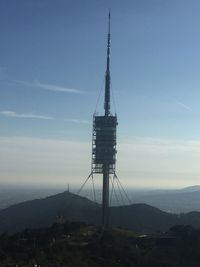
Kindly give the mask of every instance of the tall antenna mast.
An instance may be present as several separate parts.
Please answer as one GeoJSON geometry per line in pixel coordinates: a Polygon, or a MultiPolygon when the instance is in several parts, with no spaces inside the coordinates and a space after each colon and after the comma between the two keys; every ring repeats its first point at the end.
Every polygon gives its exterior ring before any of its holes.
{"type": "Polygon", "coordinates": [[[117,154],[116,146],[117,144],[116,131],[118,123],[117,120],[117,115],[112,115],[110,105],[110,86],[111,82],[110,71],[110,51],[111,33],[110,29],[111,21],[111,15],[109,11],[108,22],[107,50],[107,57],[105,77],[105,89],[104,108],[105,112],[104,115],[98,115],[94,112],[93,119],[92,147],[92,155],[91,172],[84,183],[81,187],[79,191],[80,192],[90,177],[93,179],[93,174],[102,174],[103,178],[102,185],[102,211],[101,222],[103,229],[107,229],[109,226],[109,221],[110,202],[109,191],[111,174],[113,176],[112,185],[112,191],[114,188],[114,179],[118,179],[115,171],[116,169],[116,152],[117,154]]]}
{"type": "Polygon", "coordinates": [[[109,184],[110,174],[115,174],[116,154],[116,137],[117,115],[113,116],[110,111],[110,80],[111,82],[110,73],[110,42],[111,38],[110,29],[111,15],[109,11],[108,22],[108,26],[107,49],[107,60],[105,78],[105,93],[104,106],[105,114],[102,116],[96,116],[94,113],[93,126],[93,131],[92,154],[92,169],[91,173],[103,174],[102,202],[102,224],[103,228],[107,228],[109,224],[109,184]]]}
{"type": "Polygon", "coordinates": [[[110,112],[110,80],[111,82],[110,73],[110,48],[111,36],[110,29],[111,15],[109,11],[108,24],[108,29],[107,46],[107,62],[106,66],[105,81],[105,98],[104,102],[105,116],[109,116],[110,112]]]}

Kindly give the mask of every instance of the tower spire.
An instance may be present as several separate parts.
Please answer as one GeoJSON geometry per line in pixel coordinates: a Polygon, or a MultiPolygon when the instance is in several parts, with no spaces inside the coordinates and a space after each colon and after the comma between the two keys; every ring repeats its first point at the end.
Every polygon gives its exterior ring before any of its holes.
{"type": "Polygon", "coordinates": [[[106,66],[105,81],[105,97],[104,104],[105,116],[109,116],[110,112],[110,80],[111,82],[110,73],[110,51],[111,35],[110,31],[111,19],[111,14],[109,10],[108,21],[108,29],[107,46],[107,62],[106,66]]]}

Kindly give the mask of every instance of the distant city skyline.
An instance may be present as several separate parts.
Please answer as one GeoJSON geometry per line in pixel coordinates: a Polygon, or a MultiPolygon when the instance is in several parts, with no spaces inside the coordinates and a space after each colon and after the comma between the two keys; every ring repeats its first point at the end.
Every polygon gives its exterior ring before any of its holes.
{"type": "MultiPolygon", "coordinates": [[[[101,114],[103,107],[103,96],[106,52],[107,19],[109,8],[112,14],[111,29],[111,76],[114,101],[111,105],[112,112],[117,112],[118,120],[117,173],[124,187],[167,188],[178,188],[200,183],[200,125],[199,121],[200,115],[200,19],[199,15],[200,5],[199,0],[128,0],[124,2],[112,0],[92,1],[70,0],[29,0],[11,1],[1,0],[0,5],[0,24],[1,32],[0,57],[0,183],[64,185],[68,183],[75,186],[82,183],[90,171],[92,126],[92,116],[95,110],[101,114]],[[100,93],[100,102],[96,105],[100,93]]],[[[101,183],[101,177],[95,182],[101,183]]]]}

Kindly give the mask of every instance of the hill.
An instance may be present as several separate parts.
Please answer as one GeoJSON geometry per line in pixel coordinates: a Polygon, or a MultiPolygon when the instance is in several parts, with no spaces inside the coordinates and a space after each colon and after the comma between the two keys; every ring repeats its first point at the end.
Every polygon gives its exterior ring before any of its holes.
{"type": "Polygon", "coordinates": [[[165,211],[173,213],[178,213],[196,211],[200,211],[200,191],[199,186],[194,186],[190,187],[178,190],[162,190],[145,192],[137,195],[132,195],[131,199],[135,203],[146,203],[146,204],[154,206],[164,211],[165,211]]]}
{"type": "Polygon", "coordinates": [[[68,192],[64,192],[58,194],[41,199],[32,200],[13,205],[5,209],[0,211],[0,232],[5,231],[11,232],[18,231],[22,230],[26,228],[34,228],[46,226],[50,226],[62,217],[64,221],[67,218],[72,221],[76,221],[79,220],[87,222],[93,222],[95,221],[91,218],[91,214],[94,214],[95,208],[96,207],[95,203],[87,199],[73,194],[68,192]]]}
{"type": "MultiPolygon", "coordinates": [[[[98,225],[100,223],[101,209],[99,205],[83,197],[68,192],[64,192],[42,199],[38,199],[17,204],[0,211],[0,232],[8,231],[9,232],[13,232],[20,231],[26,228],[31,228],[46,227],[52,225],[52,224],[61,220],[76,221],[81,221],[98,225]]],[[[189,224],[200,228],[200,212],[193,212],[186,214],[179,215],[167,213],[146,204],[134,204],[129,206],[111,207],[110,210],[110,221],[112,226],[114,226],[131,229],[138,232],[145,233],[150,233],[160,231],[165,231],[176,224],[189,224]]]]}

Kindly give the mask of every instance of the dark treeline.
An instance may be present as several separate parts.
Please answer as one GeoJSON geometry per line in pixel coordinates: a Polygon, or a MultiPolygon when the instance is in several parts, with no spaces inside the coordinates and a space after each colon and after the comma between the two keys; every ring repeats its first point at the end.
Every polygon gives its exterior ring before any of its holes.
{"type": "Polygon", "coordinates": [[[200,267],[200,230],[194,228],[190,226],[173,226],[167,233],[148,236],[145,235],[141,236],[133,232],[121,229],[113,229],[103,232],[101,228],[93,226],[89,226],[84,223],[78,222],[67,222],[63,224],[55,224],[51,227],[47,228],[33,229],[28,229],[22,232],[12,235],[4,233],[0,236],[0,267],[14,266],[23,267],[27,266],[48,267],[74,267],[79,266],[86,267],[98,267],[102,266],[109,267],[170,267],[200,267]]]}

